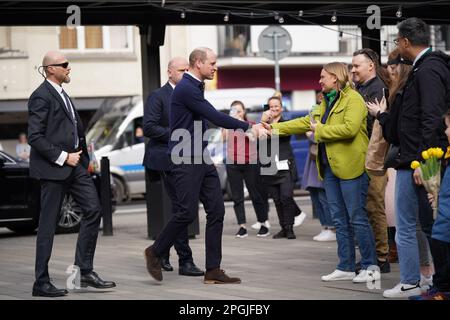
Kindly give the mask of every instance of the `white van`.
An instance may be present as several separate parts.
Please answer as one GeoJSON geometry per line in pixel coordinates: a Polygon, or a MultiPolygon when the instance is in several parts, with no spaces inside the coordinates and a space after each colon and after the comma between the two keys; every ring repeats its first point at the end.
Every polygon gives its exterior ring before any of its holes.
{"type": "MultiPolygon", "coordinates": [[[[145,183],[145,171],[142,163],[145,151],[145,146],[143,142],[135,137],[135,131],[137,127],[143,128],[143,102],[141,97],[136,96],[119,99],[106,108],[107,112],[99,110],[102,114],[89,130],[86,136],[88,142],[94,142],[96,160],[100,162],[101,157],[106,156],[110,159],[110,169],[116,187],[117,203],[146,192],[145,183]]],[[[248,89],[223,89],[205,92],[205,98],[219,110],[228,110],[232,101],[240,100],[250,109],[260,108],[276,91],[271,88],[252,88],[248,89]]],[[[220,156],[221,150],[214,150],[214,159],[221,181],[222,189],[225,193],[227,189],[226,171],[223,162],[223,156],[220,156]]],[[[221,146],[213,142],[210,148],[221,148],[221,146]]],[[[213,136],[211,140],[218,138],[213,136]]]]}

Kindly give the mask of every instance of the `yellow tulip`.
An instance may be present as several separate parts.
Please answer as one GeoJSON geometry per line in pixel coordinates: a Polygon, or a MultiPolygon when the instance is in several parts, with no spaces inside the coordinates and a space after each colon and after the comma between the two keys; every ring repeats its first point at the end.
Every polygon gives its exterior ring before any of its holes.
{"type": "Polygon", "coordinates": [[[412,161],[411,164],[411,168],[415,170],[416,169],[420,167],[420,163],[417,161],[412,161]]]}
{"type": "Polygon", "coordinates": [[[436,152],[436,156],[438,159],[442,158],[443,154],[444,156],[444,152],[441,148],[437,148],[436,152]]]}
{"type": "Polygon", "coordinates": [[[423,151],[421,155],[422,155],[422,158],[426,160],[429,159],[430,155],[428,151],[423,151]]]}
{"type": "Polygon", "coordinates": [[[435,148],[430,148],[428,151],[428,152],[430,156],[431,157],[437,156],[436,155],[436,154],[435,150],[436,152],[435,148]]]}

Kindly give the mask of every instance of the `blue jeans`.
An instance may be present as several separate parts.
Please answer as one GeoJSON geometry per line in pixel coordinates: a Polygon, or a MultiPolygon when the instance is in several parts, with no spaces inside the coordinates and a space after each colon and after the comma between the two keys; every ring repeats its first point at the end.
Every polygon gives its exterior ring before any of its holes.
{"type": "Polygon", "coordinates": [[[418,244],[416,232],[416,228],[419,212],[419,200],[418,188],[414,183],[412,170],[400,169],[397,173],[395,189],[396,234],[396,241],[399,260],[400,272],[400,282],[406,284],[416,284],[420,279],[420,269],[418,244]]]}
{"type": "Polygon", "coordinates": [[[312,203],[313,206],[322,227],[334,228],[334,226],[330,212],[328,202],[326,196],[325,190],[321,188],[307,187],[308,191],[309,191],[312,203]]]}
{"type": "Polygon", "coordinates": [[[337,270],[355,272],[355,249],[354,236],[356,236],[360,249],[362,269],[366,269],[372,265],[377,265],[376,257],[375,242],[373,232],[368,220],[366,206],[366,201],[368,186],[368,176],[365,172],[357,178],[346,180],[336,177],[329,166],[326,166],[325,171],[324,185],[331,213],[336,231],[339,263],[337,267],[337,270]]]}

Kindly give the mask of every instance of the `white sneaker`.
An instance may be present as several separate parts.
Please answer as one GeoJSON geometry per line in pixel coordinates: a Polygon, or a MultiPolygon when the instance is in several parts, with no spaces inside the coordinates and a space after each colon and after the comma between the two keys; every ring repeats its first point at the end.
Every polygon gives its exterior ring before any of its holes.
{"type": "Polygon", "coordinates": [[[315,237],[315,241],[325,242],[328,241],[336,241],[336,233],[333,231],[329,229],[325,230],[324,231],[324,232],[315,237]]]}
{"type": "Polygon", "coordinates": [[[413,285],[409,284],[405,284],[399,283],[394,288],[387,290],[386,289],[383,293],[383,297],[388,298],[406,298],[412,296],[419,295],[421,294],[421,290],[419,284],[419,283],[413,285]]]}
{"type": "Polygon", "coordinates": [[[349,280],[353,280],[353,277],[354,279],[356,275],[355,272],[347,272],[336,269],[336,270],[329,274],[321,277],[321,280],[324,281],[334,281],[349,280]]]}
{"type": "Polygon", "coordinates": [[[260,229],[262,224],[259,222],[257,222],[251,225],[252,230],[253,229],[258,230],[260,229]]]}
{"type": "Polygon", "coordinates": [[[317,238],[321,237],[326,231],[328,229],[322,229],[320,233],[313,237],[313,240],[316,241],[317,241],[317,238]]]}
{"type": "Polygon", "coordinates": [[[433,285],[433,276],[431,276],[427,277],[421,274],[420,283],[420,285],[419,283],[422,293],[423,293],[427,292],[433,285]]]}
{"type": "Polygon", "coordinates": [[[263,225],[267,228],[270,229],[271,227],[270,222],[269,224],[269,220],[266,220],[264,223],[264,224],[262,224],[259,222],[254,223],[251,227],[251,228],[256,230],[260,230],[261,226],[263,225]]]}
{"type": "Polygon", "coordinates": [[[294,225],[292,226],[296,227],[301,225],[304,221],[306,217],[306,215],[302,210],[301,213],[299,215],[295,216],[294,221],[294,225]]]}
{"type": "Polygon", "coordinates": [[[355,277],[354,277],[352,281],[355,283],[363,283],[376,281],[381,279],[381,275],[379,271],[375,270],[361,270],[361,272],[355,277]]]}

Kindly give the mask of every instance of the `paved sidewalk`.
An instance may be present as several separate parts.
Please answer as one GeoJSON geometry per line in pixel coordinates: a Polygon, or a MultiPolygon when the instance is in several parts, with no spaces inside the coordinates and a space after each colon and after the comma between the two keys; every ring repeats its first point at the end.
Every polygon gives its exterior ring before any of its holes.
{"type": "MultiPolygon", "coordinates": [[[[239,239],[233,237],[238,228],[232,206],[227,204],[223,237],[223,254],[222,267],[229,275],[242,277],[242,284],[234,285],[204,285],[201,277],[178,276],[175,251],[171,250],[171,261],[175,268],[175,272],[165,272],[162,284],[152,280],[145,269],[143,251],[152,241],[146,239],[146,214],[142,206],[132,206],[131,210],[121,206],[118,213],[114,215],[114,237],[99,236],[95,262],[96,270],[105,279],[117,281],[117,288],[103,293],[92,289],[72,293],[62,299],[79,299],[84,300],[107,299],[179,299],[223,299],[228,300],[243,299],[382,299],[381,290],[394,286],[399,279],[398,264],[393,264],[391,273],[382,277],[380,289],[368,289],[366,284],[354,284],[350,282],[337,282],[329,283],[321,282],[320,277],[334,270],[337,260],[335,242],[317,243],[311,238],[321,230],[317,220],[313,220],[309,214],[303,225],[295,229],[297,240],[258,238],[255,230],[250,230],[249,238],[239,239]]],[[[0,299],[43,299],[31,297],[31,289],[34,277],[35,236],[18,236],[0,228],[0,299]]],[[[75,250],[76,234],[55,236],[53,255],[50,264],[50,274],[56,287],[64,287],[68,276],[65,272],[68,266],[72,264],[75,250]]],[[[205,216],[202,209],[200,215],[200,224],[201,234],[191,241],[195,262],[200,267],[204,267],[204,236],[205,216]]],[[[272,203],[270,214],[270,220],[273,226],[271,230],[272,234],[279,230],[275,210],[272,203]]],[[[307,197],[297,201],[305,212],[310,213],[311,207],[307,197]]],[[[252,207],[247,205],[248,228],[256,220],[252,207]]]]}

